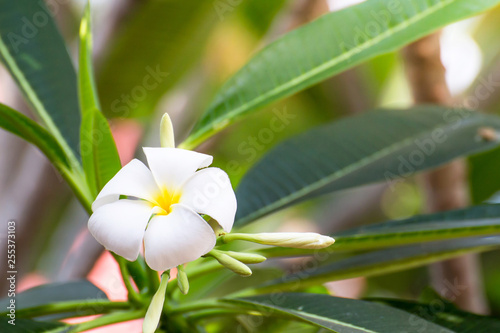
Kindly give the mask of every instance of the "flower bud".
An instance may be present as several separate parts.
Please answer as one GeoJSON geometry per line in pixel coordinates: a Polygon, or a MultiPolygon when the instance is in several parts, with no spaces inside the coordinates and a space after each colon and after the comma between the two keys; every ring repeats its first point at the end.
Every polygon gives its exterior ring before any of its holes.
{"type": "Polygon", "coordinates": [[[246,277],[252,275],[251,269],[243,263],[226,254],[223,251],[213,250],[208,253],[212,256],[222,265],[237,274],[246,277]]]}
{"type": "Polygon", "coordinates": [[[181,292],[185,295],[188,293],[189,289],[189,283],[188,278],[183,265],[180,265],[177,267],[178,271],[177,276],[177,280],[178,286],[181,292]]]}
{"type": "Polygon", "coordinates": [[[224,236],[224,241],[227,242],[234,240],[243,240],[266,245],[285,247],[307,249],[319,249],[327,247],[333,244],[336,241],[330,237],[315,233],[301,233],[270,233],[248,234],[228,234],[224,236]]]}
{"type": "Polygon", "coordinates": [[[241,262],[245,264],[255,264],[264,262],[267,258],[263,256],[258,254],[248,253],[237,252],[229,251],[225,251],[224,253],[241,262]]]}
{"type": "Polygon", "coordinates": [[[154,333],[159,323],[164,304],[167,285],[169,278],[169,273],[165,271],[162,275],[160,285],[153,297],[146,313],[145,318],[143,324],[143,333],[154,333]]]}
{"type": "Polygon", "coordinates": [[[170,118],[168,114],[169,113],[165,113],[162,118],[161,120],[160,127],[160,139],[161,147],[168,148],[175,148],[175,142],[173,126],[170,118]]]}

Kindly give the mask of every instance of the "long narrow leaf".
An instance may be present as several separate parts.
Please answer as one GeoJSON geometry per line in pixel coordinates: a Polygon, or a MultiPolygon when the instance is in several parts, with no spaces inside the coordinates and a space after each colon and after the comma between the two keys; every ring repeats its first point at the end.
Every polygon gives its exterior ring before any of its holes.
{"type": "Polygon", "coordinates": [[[411,244],[479,236],[491,236],[500,234],[500,205],[492,204],[472,207],[459,210],[443,212],[432,214],[415,216],[407,219],[384,222],[349,230],[333,235],[336,241],[332,247],[320,250],[310,250],[287,248],[268,248],[259,250],[265,257],[290,257],[323,253],[370,250],[411,244]]]}
{"type": "Polygon", "coordinates": [[[79,93],[80,101],[83,117],[81,128],[81,153],[83,166],[89,187],[94,195],[98,193],[102,188],[116,173],[120,169],[121,165],[118,153],[107,120],[99,110],[99,103],[97,95],[93,76],[92,57],[92,41],[90,11],[90,5],[88,2],[80,28],[79,87],[79,93]]]}
{"type": "Polygon", "coordinates": [[[14,325],[8,322],[9,318],[7,317],[0,322],[0,332],[17,333],[44,333],[51,332],[57,329],[62,329],[58,332],[64,332],[66,324],[58,322],[38,321],[27,319],[17,318],[13,321],[14,325]]]}
{"type": "Polygon", "coordinates": [[[12,133],[37,146],[56,167],[64,167],[70,170],[71,166],[65,153],[55,138],[44,128],[32,120],[21,113],[12,109],[5,105],[0,104],[0,127],[12,133]]]}
{"type": "Polygon", "coordinates": [[[256,55],[236,74],[224,84],[184,145],[188,147],[196,146],[212,135],[251,111],[292,94],[376,56],[393,51],[427,34],[448,24],[482,12],[500,3],[499,0],[472,1],[468,0],[415,0],[401,1],[369,0],[359,5],[325,15],[317,20],[291,32],[269,45],[256,55]]]}
{"type": "MultiPolygon", "coordinates": [[[[296,290],[331,281],[347,279],[362,276],[375,276],[417,267],[458,256],[467,253],[487,251],[500,247],[500,236],[492,237],[463,239],[398,247],[362,254],[304,271],[288,275],[257,288],[258,291],[263,292],[285,290],[296,290]]],[[[329,259],[322,255],[317,259],[329,259]]]]}
{"type": "Polygon", "coordinates": [[[402,181],[419,171],[439,166],[457,157],[470,155],[498,146],[500,141],[482,139],[478,132],[484,127],[500,129],[500,118],[471,111],[450,109],[428,106],[423,106],[405,110],[379,110],[348,118],[307,131],[280,144],[273,149],[244,176],[237,190],[238,208],[236,225],[241,226],[262,216],[307,199],[331,192],[381,181],[402,181]]]}
{"type": "MultiPolygon", "coordinates": [[[[280,294],[269,294],[245,298],[233,299],[226,299],[225,301],[236,306],[248,308],[261,312],[265,316],[282,316],[296,320],[303,321],[315,326],[323,328],[333,332],[352,333],[399,333],[403,332],[412,333],[422,332],[420,327],[411,327],[412,314],[385,305],[372,302],[336,297],[318,294],[294,293],[282,293],[280,294]]],[[[431,322],[426,321],[426,332],[435,333],[450,333],[454,332],[431,322]]]]}
{"type": "Polygon", "coordinates": [[[95,109],[100,109],[93,72],[92,57],[92,41],[91,18],[90,2],[87,2],[81,22],[79,34],[80,39],[79,56],[79,72],[78,76],[79,90],[79,99],[83,116],[95,109]]]}
{"type": "MultiPolygon", "coordinates": [[[[50,307],[54,303],[58,302],[79,301],[104,301],[108,299],[105,293],[89,281],[85,280],[47,284],[32,288],[20,293],[16,294],[16,309],[20,314],[31,308],[38,308],[44,306],[50,307]]],[[[61,318],[66,318],[76,315],[80,316],[98,313],[102,309],[86,309],[84,305],[77,313],[64,313],[61,318]]],[[[1,298],[0,302],[1,309],[9,310],[5,307],[9,306],[10,298],[1,298]]],[[[62,316],[52,316],[54,318],[62,316]]],[[[1,310],[4,316],[4,310],[1,310]]]]}
{"type": "Polygon", "coordinates": [[[48,129],[64,149],[71,149],[73,155],[78,156],[80,116],[78,103],[76,74],[65,45],[52,17],[51,11],[46,7],[44,1],[20,0],[13,1],[7,0],[0,0],[0,58],[15,80],[31,105],[46,125],[48,129]]]}
{"type": "MultiPolygon", "coordinates": [[[[451,303],[441,298],[436,297],[429,302],[424,304],[410,301],[391,299],[372,299],[369,301],[376,301],[407,312],[415,316],[412,322],[422,330],[426,330],[426,326],[429,321],[457,332],[464,333],[481,333],[500,332],[500,320],[496,318],[492,317],[478,315],[459,310],[451,303]]],[[[455,290],[449,291],[455,294],[459,293],[463,287],[468,286],[454,285],[455,290]]]]}

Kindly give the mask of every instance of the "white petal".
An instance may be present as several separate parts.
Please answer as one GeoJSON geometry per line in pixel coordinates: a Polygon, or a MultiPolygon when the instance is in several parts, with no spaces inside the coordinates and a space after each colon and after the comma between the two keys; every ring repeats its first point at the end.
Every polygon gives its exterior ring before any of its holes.
{"type": "Polygon", "coordinates": [[[199,169],[209,166],[213,160],[212,156],[192,151],[173,148],[144,148],[144,151],[147,158],[150,169],[159,186],[162,186],[170,192],[177,189],[190,177],[199,169]]]}
{"type": "Polygon", "coordinates": [[[152,218],[147,228],[144,239],[145,253],[145,259],[148,265],[153,269],[159,271],[167,270],[177,266],[197,259],[211,250],[215,246],[216,240],[214,232],[205,220],[189,208],[179,204],[172,205],[172,212],[167,215],[157,215],[152,218]]]}
{"type": "Polygon", "coordinates": [[[151,204],[141,200],[133,200],[123,199],[115,202],[101,206],[91,215],[88,224],[89,231],[96,239],[100,243],[107,249],[131,261],[136,260],[140,250],[147,223],[151,216],[152,208],[151,204]]]}
{"type": "Polygon", "coordinates": [[[236,197],[228,176],[225,172],[217,168],[207,168],[197,172],[182,186],[181,195],[179,203],[183,204],[192,208],[195,212],[208,215],[215,219],[226,232],[230,232],[234,222],[237,206],[236,197]]]}
{"type": "Polygon", "coordinates": [[[111,202],[118,200],[120,195],[132,196],[150,201],[155,203],[155,197],[160,191],[150,171],[141,161],[134,159],[122,168],[104,187],[101,191],[92,205],[92,210],[95,211],[100,207],[111,202]]]}

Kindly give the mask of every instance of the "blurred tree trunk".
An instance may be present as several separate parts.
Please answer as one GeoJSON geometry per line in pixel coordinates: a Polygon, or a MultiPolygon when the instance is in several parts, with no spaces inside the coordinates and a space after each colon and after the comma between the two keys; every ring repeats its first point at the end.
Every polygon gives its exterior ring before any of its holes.
{"type": "MultiPolygon", "coordinates": [[[[440,34],[436,33],[428,36],[406,47],[403,52],[407,73],[415,103],[420,104],[431,103],[452,106],[452,98],[445,80],[445,70],[440,57],[440,34]]],[[[442,296],[452,301],[462,309],[478,313],[487,313],[488,309],[483,290],[479,257],[476,253],[430,265],[430,272],[432,285],[442,296]]],[[[466,164],[464,160],[458,160],[436,170],[430,172],[423,177],[428,201],[428,208],[430,212],[435,212],[461,208],[467,206],[469,202],[467,183],[466,179],[467,175],[466,164]]]]}
{"type": "MultiPolygon", "coordinates": [[[[330,207],[342,206],[342,214],[338,209],[325,213],[326,217],[317,231],[321,233],[329,234],[353,227],[360,221],[365,214],[371,214],[378,209],[381,195],[386,188],[385,184],[378,184],[357,192],[344,195],[343,200],[337,198],[335,202],[330,202],[330,207]],[[358,210],[360,206],[366,207],[363,211],[358,210]],[[350,206],[347,202],[356,204],[350,206]]],[[[371,102],[367,96],[369,94],[363,92],[364,85],[358,74],[356,69],[350,69],[326,80],[311,89],[320,89],[324,91],[328,107],[323,112],[330,112],[333,118],[333,109],[340,109],[342,114],[349,115],[363,112],[370,107],[371,102]]],[[[326,0],[302,0],[293,3],[286,20],[278,25],[278,28],[273,31],[270,39],[306,24],[331,11],[326,0]]],[[[362,295],[367,281],[363,276],[358,278],[331,282],[324,285],[332,294],[343,297],[358,298],[362,295]]]]}

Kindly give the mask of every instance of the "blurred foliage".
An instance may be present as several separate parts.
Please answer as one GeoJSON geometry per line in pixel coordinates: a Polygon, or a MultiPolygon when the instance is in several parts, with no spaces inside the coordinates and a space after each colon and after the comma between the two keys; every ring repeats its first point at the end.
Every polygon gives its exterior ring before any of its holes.
{"type": "Polygon", "coordinates": [[[97,83],[104,113],[110,117],[143,117],[151,114],[160,98],[181,79],[186,72],[201,58],[206,40],[215,23],[214,11],[210,2],[201,2],[194,0],[180,1],[168,0],[166,1],[145,1],[134,4],[135,7],[116,29],[116,34],[108,48],[100,66],[97,77],[97,83]]]}

